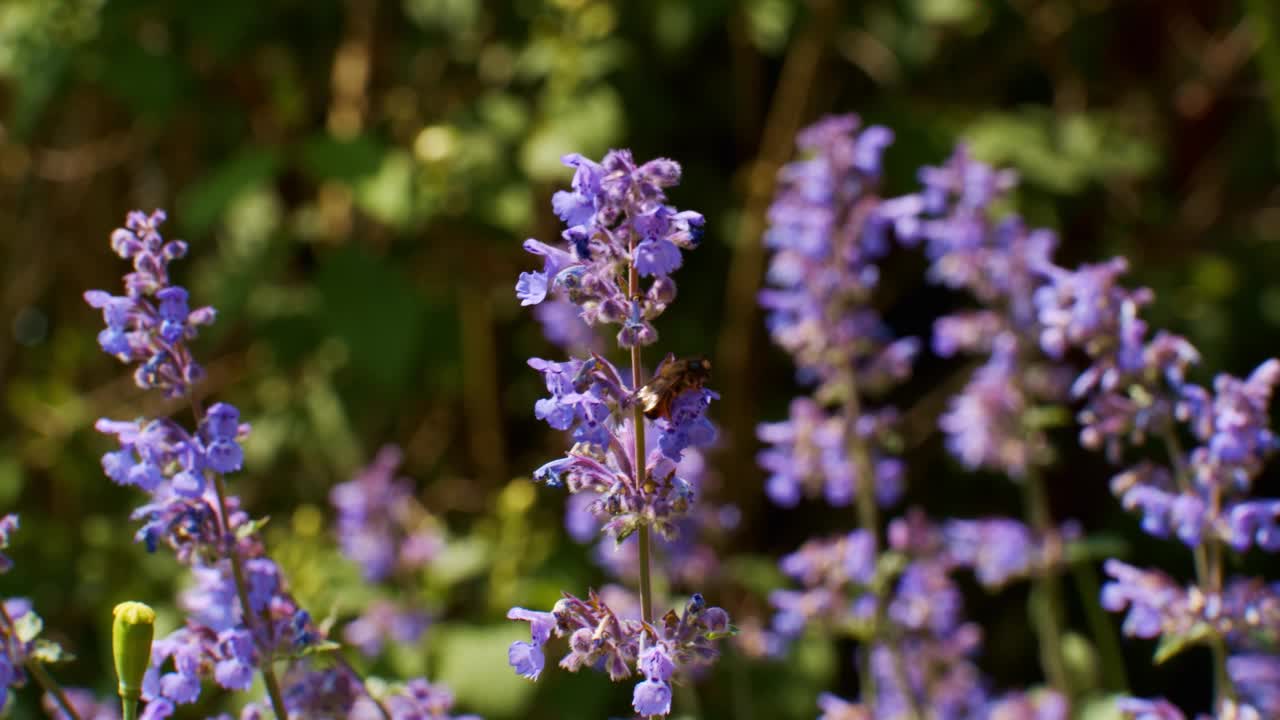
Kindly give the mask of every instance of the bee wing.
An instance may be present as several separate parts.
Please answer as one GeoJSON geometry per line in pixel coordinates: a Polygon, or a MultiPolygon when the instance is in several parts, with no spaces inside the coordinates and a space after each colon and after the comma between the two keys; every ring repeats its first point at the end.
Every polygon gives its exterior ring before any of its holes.
{"type": "Polygon", "coordinates": [[[640,388],[636,395],[637,402],[645,413],[649,414],[658,408],[661,403],[662,399],[670,385],[670,379],[662,375],[658,375],[640,388]]]}

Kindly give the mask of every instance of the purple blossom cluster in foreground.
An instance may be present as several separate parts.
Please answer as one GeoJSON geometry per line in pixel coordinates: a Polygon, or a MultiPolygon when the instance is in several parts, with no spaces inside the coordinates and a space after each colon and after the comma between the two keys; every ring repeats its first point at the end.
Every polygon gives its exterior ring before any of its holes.
{"type": "MultiPolygon", "coordinates": [[[[142,490],[149,498],[133,515],[143,523],[136,536],[151,552],[166,546],[191,572],[193,582],[178,600],[187,617],[181,627],[155,642],[143,689],[144,719],[172,717],[179,705],[193,703],[201,696],[205,679],[229,691],[250,690],[256,673],[262,673],[274,716],[303,718],[345,716],[365,706],[364,717],[388,716],[401,720],[443,717],[452,701],[447,694],[418,681],[376,703],[366,694],[362,680],[343,662],[322,662],[317,658],[330,648],[322,630],[292,597],[279,566],[267,555],[257,524],[226,488],[227,475],[241,470],[244,460],[243,444],[251,429],[234,406],[220,402],[203,409],[194,387],[202,375],[188,346],[198,326],[213,321],[213,309],[188,310],[188,291],[172,282],[168,263],[185,255],[185,243],[162,240],[163,211],[129,214],[126,226],[112,234],[112,249],[132,263],[135,270],[125,276],[125,295],[119,296],[96,290],[84,294],[89,305],[102,309],[107,327],[98,340],[105,351],[137,367],[134,377],[140,387],[160,389],[166,396],[187,398],[196,422],[190,430],[173,418],[98,421],[96,429],[115,438],[120,448],[103,455],[103,471],[113,482],[142,490]],[[273,671],[279,664],[286,668],[283,685],[273,671]]],[[[242,720],[263,717],[267,704],[249,703],[241,714],[242,720]]],[[[388,563],[361,556],[380,574],[388,563]]],[[[406,553],[430,556],[429,548],[406,553]]]]}
{"type": "MultiPolygon", "coordinates": [[[[613,681],[639,676],[633,691],[633,710],[645,717],[670,714],[673,678],[710,663],[717,655],[713,640],[729,633],[728,615],[695,593],[682,612],[657,618],[649,614],[650,530],[670,544],[689,531],[696,490],[681,460],[715,441],[716,431],[705,412],[717,394],[700,386],[674,387],[663,412],[647,417],[636,403],[641,382],[640,349],[659,339],[653,322],[676,297],[672,273],[683,264],[682,252],[696,247],[702,234],[703,216],[667,205],[665,190],[680,181],[680,165],[664,158],[637,165],[628,151],[614,150],[599,163],[575,154],[563,159],[575,172],[571,191],[556,192],[552,207],[565,224],[563,248],[528,239],[524,249],[543,258],[543,270],[522,273],[515,290],[523,306],[556,303],[554,312],[538,313],[552,342],[589,349],[595,344],[580,329],[618,324],[617,345],[631,351],[630,378],[599,352],[565,362],[533,358],[528,365],[543,376],[548,396],[535,403],[535,415],[554,429],[569,432],[574,448],[534,471],[534,479],[550,486],[564,486],[573,497],[569,519],[576,538],[585,539],[599,528],[617,544],[632,537],[639,580],[640,613],[634,615],[593,590],[585,601],[567,593],[550,613],[513,608],[508,617],[530,622],[531,640],[512,643],[508,660],[520,675],[536,680],[545,668],[544,646],[553,637],[568,637],[569,652],[559,664],[572,672],[584,667],[604,670],[613,681]]],[[[678,360],[670,355],[655,368],[657,378],[676,369],[678,360]]]]}

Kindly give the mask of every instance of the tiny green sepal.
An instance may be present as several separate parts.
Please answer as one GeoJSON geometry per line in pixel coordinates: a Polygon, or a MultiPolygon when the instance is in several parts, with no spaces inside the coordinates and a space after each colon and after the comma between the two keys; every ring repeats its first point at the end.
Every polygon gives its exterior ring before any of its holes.
{"type": "Polygon", "coordinates": [[[147,605],[136,602],[123,602],[113,609],[113,652],[119,684],[118,691],[121,698],[126,701],[137,701],[141,696],[143,678],[150,664],[151,647],[154,635],[155,612],[147,605]]]}
{"type": "Polygon", "coordinates": [[[708,640],[717,640],[728,637],[732,637],[737,635],[741,632],[736,626],[731,625],[725,630],[705,633],[708,640]]]}
{"type": "Polygon", "coordinates": [[[1181,632],[1162,636],[1153,655],[1153,664],[1161,665],[1190,647],[1207,642],[1216,635],[1214,629],[1206,623],[1198,622],[1181,632]]]}

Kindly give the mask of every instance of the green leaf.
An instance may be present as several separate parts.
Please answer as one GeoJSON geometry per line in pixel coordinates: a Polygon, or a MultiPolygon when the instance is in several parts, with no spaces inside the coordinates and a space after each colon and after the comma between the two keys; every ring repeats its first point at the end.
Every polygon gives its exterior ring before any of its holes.
{"type": "Polygon", "coordinates": [[[1028,427],[1038,429],[1049,429],[1069,426],[1073,421],[1072,415],[1068,409],[1059,405],[1037,406],[1028,411],[1024,419],[1028,427]]]}
{"type": "Polygon", "coordinates": [[[157,125],[161,124],[202,87],[179,53],[162,50],[153,51],[143,48],[140,43],[115,43],[103,57],[105,62],[97,79],[98,83],[137,116],[157,125]]]}
{"type": "Polygon", "coordinates": [[[778,568],[776,560],[766,556],[745,554],[730,558],[726,562],[727,576],[756,596],[764,597],[773,589],[784,585],[788,581],[778,568]]]}
{"type": "Polygon", "coordinates": [[[732,637],[738,635],[740,631],[736,626],[730,625],[726,630],[717,632],[710,632],[706,633],[706,638],[710,640],[716,640],[728,637],[732,637]]]}
{"type": "MultiPolygon", "coordinates": [[[[349,246],[327,256],[318,271],[316,284],[323,297],[322,321],[327,324],[329,332],[343,341],[349,354],[351,370],[366,384],[392,390],[406,387],[417,362],[428,328],[424,326],[424,304],[417,291],[390,260],[373,255],[360,247],[349,246]]],[[[446,344],[453,340],[436,335],[431,338],[432,345],[446,344]]]]}
{"type": "Polygon", "coordinates": [[[490,567],[492,555],[488,540],[475,536],[451,539],[433,561],[430,568],[432,582],[448,587],[482,574],[490,567]]]}
{"type": "Polygon", "coordinates": [[[1128,554],[1129,547],[1126,541],[1117,535],[1105,534],[1095,534],[1067,543],[1064,551],[1066,563],[1070,565],[1081,563],[1087,563],[1109,558],[1122,557],[1128,554]]]}
{"type": "Polygon", "coordinates": [[[1079,703],[1078,720],[1123,720],[1124,715],[1120,710],[1117,702],[1123,695],[1108,695],[1102,696],[1087,696],[1079,703]]]}
{"type": "Polygon", "coordinates": [[[335,652],[341,650],[343,646],[339,643],[329,640],[326,640],[307,646],[295,654],[295,657],[302,657],[335,652]]]}
{"type": "Polygon", "coordinates": [[[1101,678],[1099,677],[1101,666],[1098,653],[1090,639],[1079,633],[1069,631],[1064,633],[1061,641],[1062,655],[1072,682],[1072,687],[1079,691],[1093,690],[1098,688],[1101,678]]]}
{"type": "Polygon", "coordinates": [[[980,6],[973,0],[916,0],[915,5],[917,14],[921,20],[927,23],[942,24],[951,24],[962,23],[970,20],[980,11],[980,6]]]}
{"type": "Polygon", "coordinates": [[[219,166],[212,172],[179,196],[177,217],[185,233],[192,235],[203,235],[213,228],[224,212],[241,193],[249,191],[275,174],[280,164],[278,153],[269,148],[255,147],[247,149],[219,166]]]}
{"type": "Polygon", "coordinates": [[[33,611],[29,611],[14,621],[16,634],[20,642],[26,643],[34,641],[43,630],[43,621],[41,617],[33,611]]]}
{"type": "Polygon", "coordinates": [[[385,154],[374,173],[364,177],[354,184],[354,201],[357,207],[381,222],[398,227],[406,226],[413,218],[414,163],[408,152],[397,150],[385,154]]]}
{"type": "Polygon", "coordinates": [[[1193,624],[1185,633],[1166,635],[1162,637],[1153,655],[1153,664],[1160,665],[1189,648],[1206,642],[1215,635],[1213,628],[1206,623],[1200,622],[1193,624]]]}
{"type": "Polygon", "coordinates": [[[304,171],[317,180],[339,180],[351,183],[375,174],[383,163],[386,149],[379,141],[367,136],[360,136],[347,140],[340,139],[327,135],[320,135],[307,140],[302,147],[299,160],[304,171]]]}
{"type": "Polygon", "coordinates": [[[253,519],[237,527],[235,533],[237,538],[242,540],[256,534],[270,522],[270,516],[263,516],[265,517],[253,519]]]}
{"type": "MultiPolygon", "coordinates": [[[[537,687],[491,659],[504,656],[511,641],[521,634],[522,629],[509,623],[483,626],[442,625],[432,640],[437,678],[455,692],[460,707],[485,717],[524,717],[523,709],[537,687]]],[[[523,635],[528,637],[528,631],[524,628],[523,635]]]]}

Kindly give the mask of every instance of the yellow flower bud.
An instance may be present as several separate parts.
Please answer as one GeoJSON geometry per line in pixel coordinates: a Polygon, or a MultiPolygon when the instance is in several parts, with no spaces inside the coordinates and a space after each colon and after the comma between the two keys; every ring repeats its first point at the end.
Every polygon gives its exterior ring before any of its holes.
{"type": "Polygon", "coordinates": [[[132,601],[119,604],[113,610],[113,630],[112,635],[114,660],[119,683],[118,692],[122,699],[135,701],[140,698],[143,678],[150,664],[150,653],[154,634],[155,612],[147,605],[132,601]]]}

